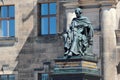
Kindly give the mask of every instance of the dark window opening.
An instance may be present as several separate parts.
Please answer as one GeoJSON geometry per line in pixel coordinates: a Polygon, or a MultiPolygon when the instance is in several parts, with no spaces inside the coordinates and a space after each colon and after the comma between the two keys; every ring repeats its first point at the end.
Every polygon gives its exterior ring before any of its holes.
{"type": "Polygon", "coordinates": [[[38,76],[38,80],[49,80],[49,75],[46,73],[39,73],[38,76]]]}

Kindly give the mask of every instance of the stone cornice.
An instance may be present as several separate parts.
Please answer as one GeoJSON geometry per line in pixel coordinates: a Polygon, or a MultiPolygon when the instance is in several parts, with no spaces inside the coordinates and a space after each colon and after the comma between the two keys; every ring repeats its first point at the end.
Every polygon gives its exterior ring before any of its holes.
{"type": "Polygon", "coordinates": [[[100,3],[98,2],[107,3],[105,2],[109,3],[113,3],[119,1],[117,0],[79,0],[77,1],[81,4],[82,2],[82,4],[89,3],[100,3]]]}
{"type": "Polygon", "coordinates": [[[89,6],[90,7],[101,7],[102,5],[102,7],[106,6],[110,6],[113,7],[116,3],[118,1],[114,0],[100,0],[102,1],[98,0],[78,0],[78,2],[69,2],[64,4],[65,7],[68,8],[72,8],[80,6],[85,7],[89,6]]]}

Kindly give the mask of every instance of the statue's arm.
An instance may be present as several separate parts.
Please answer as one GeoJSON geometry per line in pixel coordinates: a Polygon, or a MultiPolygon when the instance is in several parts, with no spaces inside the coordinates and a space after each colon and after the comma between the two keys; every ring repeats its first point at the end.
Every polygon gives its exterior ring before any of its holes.
{"type": "Polygon", "coordinates": [[[75,25],[75,21],[73,17],[73,20],[71,22],[70,29],[73,30],[75,25]]]}
{"type": "Polygon", "coordinates": [[[94,30],[92,25],[88,18],[86,16],[86,23],[87,23],[90,30],[89,34],[90,38],[92,38],[94,33],[94,30]]]}

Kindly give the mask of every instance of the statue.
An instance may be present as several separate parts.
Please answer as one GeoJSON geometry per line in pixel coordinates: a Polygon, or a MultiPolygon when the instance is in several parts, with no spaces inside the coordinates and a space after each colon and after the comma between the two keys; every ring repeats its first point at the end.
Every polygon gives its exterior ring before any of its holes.
{"type": "Polygon", "coordinates": [[[75,10],[76,18],[73,18],[73,19],[69,28],[63,35],[64,41],[64,47],[65,51],[64,55],[68,57],[75,56],[73,55],[78,56],[78,55],[82,56],[86,55],[87,51],[87,47],[88,48],[92,45],[93,41],[92,36],[93,38],[93,32],[94,32],[90,21],[89,21],[87,17],[82,16],[82,9],[80,8],[76,8],[75,10]]]}

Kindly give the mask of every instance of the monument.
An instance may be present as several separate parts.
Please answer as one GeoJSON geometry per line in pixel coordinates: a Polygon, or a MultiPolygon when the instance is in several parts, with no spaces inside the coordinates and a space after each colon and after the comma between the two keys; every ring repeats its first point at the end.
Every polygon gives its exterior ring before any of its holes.
{"type": "Polygon", "coordinates": [[[76,8],[75,11],[76,16],[71,22],[71,24],[68,30],[63,34],[64,42],[64,51],[65,49],[64,57],[58,58],[53,61],[55,61],[55,65],[52,74],[52,79],[55,80],[100,80],[100,70],[97,65],[98,61],[97,57],[91,51],[93,43],[93,37],[94,31],[92,26],[91,23],[87,17],[82,16],[82,9],[80,8],[76,8]]]}
{"type": "Polygon", "coordinates": [[[93,30],[91,23],[88,19],[87,17],[82,16],[82,9],[78,8],[77,7],[75,11],[76,17],[75,19],[74,17],[69,28],[65,34],[63,35],[64,39],[64,47],[65,51],[64,55],[70,57],[74,55],[78,55],[77,56],[79,55],[82,56],[87,55],[87,49],[92,45],[93,39],[92,41],[93,33],[94,33],[93,30]]]}

